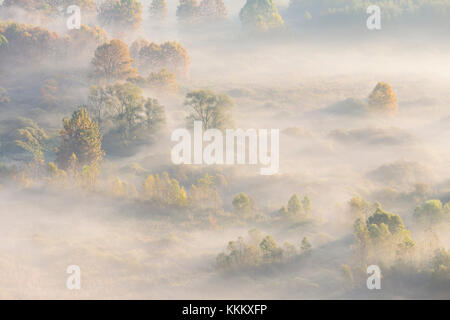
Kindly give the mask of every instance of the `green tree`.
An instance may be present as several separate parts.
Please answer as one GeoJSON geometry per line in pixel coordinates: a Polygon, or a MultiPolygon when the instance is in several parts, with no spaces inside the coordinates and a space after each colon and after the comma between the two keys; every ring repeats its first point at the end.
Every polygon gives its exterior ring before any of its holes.
{"type": "Polygon", "coordinates": [[[173,94],[177,93],[179,89],[175,74],[170,72],[165,68],[158,72],[152,72],[148,78],[148,86],[156,92],[164,94],[173,94]]]}
{"type": "Polygon", "coordinates": [[[199,6],[199,14],[202,21],[211,22],[225,19],[227,16],[227,10],[223,0],[202,0],[199,6]]]}
{"type": "Polygon", "coordinates": [[[279,28],[283,26],[284,22],[281,16],[280,16],[277,8],[273,1],[274,0],[247,0],[245,5],[241,10],[239,15],[242,25],[246,28],[259,31],[266,31],[272,29],[279,28]]]}
{"type": "Polygon", "coordinates": [[[198,7],[198,0],[180,0],[176,13],[177,16],[179,21],[185,23],[194,23],[198,21],[199,14],[198,7]]]}
{"type": "Polygon", "coordinates": [[[444,288],[448,289],[448,287],[450,284],[450,251],[446,250],[445,248],[441,248],[436,250],[433,258],[431,263],[432,277],[433,282],[444,288]]]}
{"type": "Polygon", "coordinates": [[[167,20],[167,12],[168,14],[167,4],[166,0],[153,0],[150,5],[149,12],[150,10],[150,17],[156,21],[161,23],[162,22],[166,22],[167,20]]]}
{"type": "Polygon", "coordinates": [[[132,56],[136,59],[136,63],[142,75],[143,74],[151,72],[159,72],[163,69],[167,69],[169,72],[173,72],[177,77],[181,79],[189,77],[189,70],[191,62],[187,50],[179,43],[175,41],[171,41],[165,42],[160,45],[154,43],[150,43],[144,39],[140,39],[133,42],[131,46],[132,56]]]}
{"type": "Polygon", "coordinates": [[[187,119],[189,125],[193,125],[193,121],[202,121],[203,129],[206,130],[212,128],[219,129],[223,129],[231,127],[233,123],[231,113],[231,109],[234,105],[234,103],[228,95],[222,94],[217,94],[210,90],[198,90],[187,93],[184,105],[190,107],[191,111],[187,119]]]}
{"type": "Polygon", "coordinates": [[[5,46],[8,44],[8,40],[6,38],[3,34],[0,34],[0,47],[5,46]]]}
{"type": "Polygon", "coordinates": [[[119,30],[123,28],[131,28],[135,29],[141,26],[142,20],[142,5],[139,1],[135,0],[107,0],[100,5],[98,17],[101,23],[106,26],[112,26],[119,30]]]}
{"type": "Polygon", "coordinates": [[[26,119],[22,119],[27,125],[17,130],[17,140],[15,140],[15,144],[28,152],[33,156],[33,160],[42,164],[44,163],[44,157],[43,153],[46,149],[46,145],[48,138],[48,136],[45,131],[38,126],[32,120],[26,119]]]}
{"type": "Polygon", "coordinates": [[[100,46],[96,49],[92,64],[94,68],[93,73],[94,78],[103,79],[109,82],[116,80],[123,80],[133,76],[136,74],[136,70],[131,67],[133,61],[131,58],[127,45],[120,40],[115,39],[100,46]]]}
{"type": "Polygon", "coordinates": [[[414,217],[418,220],[426,223],[432,225],[441,222],[446,219],[450,217],[448,210],[445,209],[450,206],[450,202],[446,204],[445,208],[440,200],[428,200],[420,206],[416,207],[414,213],[414,217]]]}
{"type": "Polygon", "coordinates": [[[72,155],[74,154],[81,166],[87,165],[97,169],[104,155],[101,144],[102,139],[99,131],[97,123],[90,118],[87,111],[83,106],[73,113],[72,117],[63,119],[63,129],[59,132],[62,140],[57,152],[57,161],[58,167],[64,169],[68,168],[72,155]]]}
{"type": "Polygon", "coordinates": [[[312,209],[312,205],[309,196],[305,195],[302,201],[302,206],[305,213],[306,214],[310,214],[312,209]]]}
{"type": "Polygon", "coordinates": [[[292,195],[288,202],[288,204],[287,208],[289,213],[295,215],[302,213],[302,206],[299,198],[297,194],[293,194],[295,195],[292,195]]]}
{"type": "Polygon", "coordinates": [[[233,198],[232,204],[236,212],[244,216],[248,216],[252,214],[253,212],[254,206],[254,202],[252,198],[251,198],[246,194],[242,192],[241,192],[233,198]]]}
{"type": "Polygon", "coordinates": [[[145,121],[147,128],[153,131],[157,131],[166,124],[166,117],[164,109],[164,106],[161,105],[157,99],[148,98],[145,103],[144,108],[145,117],[145,121]]]}

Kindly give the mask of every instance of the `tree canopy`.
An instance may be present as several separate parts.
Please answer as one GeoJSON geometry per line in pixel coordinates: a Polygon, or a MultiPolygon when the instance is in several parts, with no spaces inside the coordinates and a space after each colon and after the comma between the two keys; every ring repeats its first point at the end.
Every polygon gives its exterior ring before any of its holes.
{"type": "Polygon", "coordinates": [[[284,23],[273,0],[247,0],[245,5],[241,10],[239,15],[242,25],[246,28],[259,31],[267,31],[273,29],[282,27],[284,23]]]}

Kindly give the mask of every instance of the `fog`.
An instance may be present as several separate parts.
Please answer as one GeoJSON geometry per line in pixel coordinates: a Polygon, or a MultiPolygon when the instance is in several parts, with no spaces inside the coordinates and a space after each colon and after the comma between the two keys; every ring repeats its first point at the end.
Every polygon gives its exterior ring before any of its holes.
{"type": "MultiPolygon", "coordinates": [[[[165,109],[166,127],[154,142],[140,146],[128,154],[105,155],[97,185],[91,189],[73,186],[54,187],[41,178],[24,187],[16,176],[12,180],[2,173],[6,167],[24,168],[27,162],[4,148],[0,151],[0,299],[424,299],[450,299],[450,287],[437,288],[429,271],[435,248],[450,248],[449,218],[431,228],[416,221],[413,215],[416,207],[431,199],[439,199],[444,204],[450,201],[450,94],[450,46],[447,36],[427,36],[426,32],[405,36],[407,32],[393,33],[363,30],[353,37],[328,29],[306,31],[287,26],[284,31],[253,36],[242,29],[238,15],[246,0],[227,0],[228,20],[212,26],[181,27],[175,14],[178,1],[168,0],[168,20],[165,26],[156,26],[148,17],[149,0],[143,2],[143,22],[140,29],[120,34],[106,28],[110,40],[118,36],[129,46],[141,36],[152,42],[178,41],[188,52],[191,62],[189,79],[178,79],[180,92],[168,97],[144,88],[144,97],[157,97],[165,109]],[[188,92],[205,88],[228,95],[234,100],[233,117],[235,129],[280,129],[280,172],[267,177],[259,174],[259,165],[173,165],[170,158],[172,130],[185,127],[189,109],[182,104],[188,92]],[[349,200],[358,196],[400,216],[416,244],[416,249],[408,263],[385,259],[380,255],[366,263],[381,265],[383,290],[368,290],[362,258],[355,254],[354,223],[349,200]],[[135,195],[119,197],[112,195],[112,182],[115,177],[141,191],[145,176],[166,171],[187,190],[207,172],[226,181],[215,188],[223,202],[219,210],[205,209],[200,203],[188,208],[150,204],[135,195]],[[217,256],[227,250],[228,243],[242,237],[250,243],[249,231],[256,228],[265,236],[271,234],[281,248],[286,241],[299,248],[303,238],[307,237],[312,245],[311,252],[296,254],[285,261],[226,271],[217,267],[217,256]],[[398,112],[395,116],[366,112],[363,107],[375,86],[382,81],[392,86],[398,101],[398,112]],[[278,213],[294,193],[311,198],[312,210],[307,219],[283,222],[278,213]],[[242,218],[234,211],[233,198],[242,191],[254,200],[256,215],[252,218],[242,218]],[[81,271],[81,290],[67,290],[68,265],[78,265],[81,271]],[[342,265],[349,265],[354,274],[353,285],[343,274],[342,265]]],[[[46,162],[54,161],[63,117],[68,117],[81,105],[87,104],[91,81],[88,75],[95,49],[79,50],[61,60],[45,59],[41,63],[3,66],[0,85],[8,91],[11,102],[4,106],[0,103],[0,147],[8,142],[12,120],[22,116],[32,119],[49,134],[50,146],[45,153],[46,162]],[[60,87],[54,108],[38,104],[44,83],[49,79],[58,79],[60,87]]],[[[0,19],[36,25],[66,36],[65,17],[44,22],[37,13],[26,13],[21,9],[0,7],[0,19]]],[[[288,10],[289,0],[277,0],[276,4],[282,15],[288,10]]]]}

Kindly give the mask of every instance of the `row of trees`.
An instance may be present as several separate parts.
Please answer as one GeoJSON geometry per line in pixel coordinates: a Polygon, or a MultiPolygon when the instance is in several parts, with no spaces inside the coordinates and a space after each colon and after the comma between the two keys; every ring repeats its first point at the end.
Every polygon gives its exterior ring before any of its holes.
{"type": "Polygon", "coordinates": [[[328,0],[290,0],[290,2],[287,14],[293,18],[298,23],[305,25],[311,24],[325,26],[323,25],[341,26],[351,23],[360,23],[366,19],[367,15],[366,11],[369,5],[376,5],[380,7],[383,16],[382,20],[389,23],[398,21],[405,22],[416,22],[425,21],[433,23],[438,22],[445,22],[450,14],[450,3],[447,1],[425,0],[398,0],[394,1],[388,0],[377,0],[373,1],[361,0],[344,1],[328,0]]]}
{"type": "Polygon", "coordinates": [[[401,259],[408,258],[415,247],[415,243],[412,239],[409,231],[405,226],[400,216],[383,210],[377,203],[375,212],[366,219],[362,218],[358,218],[354,224],[355,249],[361,262],[367,264],[368,261],[375,262],[391,262],[397,259],[401,259]]]}
{"type": "Polygon", "coordinates": [[[177,77],[184,78],[188,78],[191,61],[187,51],[180,43],[173,41],[169,41],[161,44],[151,43],[144,38],[142,38],[133,42],[130,47],[130,56],[135,60],[135,64],[143,75],[147,75],[151,72],[158,72],[164,68],[174,73],[177,77]]]}
{"type": "Polygon", "coordinates": [[[0,57],[1,55],[0,65],[8,66],[12,63],[26,65],[45,62],[54,63],[70,57],[71,62],[83,59],[83,56],[90,55],[95,51],[92,63],[93,67],[92,74],[94,78],[108,82],[119,80],[125,80],[130,77],[135,77],[138,73],[136,66],[143,74],[148,76],[152,72],[160,72],[163,68],[182,78],[187,78],[189,74],[190,59],[186,49],[177,42],[166,42],[160,45],[141,39],[133,42],[129,50],[127,45],[120,40],[116,39],[109,41],[106,33],[102,28],[83,25],[78,29],[71,30],[67,35],[63,37],[44,28],[12,22],[0,22],[0,57]],[[73,52],[79,53],[74,57],[73,52]]]}
{"type": "Polygon", "coordinates": [[[108,41],[108,37],[105,31],[98,27],[91,27],[83,25],[78,29],[73,29],[66,36],[61,36],[44,28],[9,21],[7,22],[0,22],[0,55],[2,58],[0,61],[0,66],[8,66],[12,63],[18,64],[26,66],[33,64],[46,62],[53,63],[70,57],[71,63],[80,59],[85,55],[91,55],[94,50],[100,45],[108,41]]]}
{"type": "Polygon", "coordinates": [[[197,0],[180,0],[179,4],[177,8],[176,14],[180,22],[192,24],[194,23],[205,22],[219,21],[225,19],[227,16],[227,10],[223,0],[201,0],[200,4],[197,0]]]}
{"type": "Polygon", "coordinates": [[[286,262],[293,257],[300,254],[306,254],[310,252],[312,246],[307,237],[303,238],[300,244],[296,246],[288,242],[284,242],[283,246],[279,246],[271,235],[263,236],[259,230],[254,229],[249,231],[249,238],[246,242],[243,237],[239,237],[236,241],[230,241],[225,252],[219,254],[216,259],[217,269],[225,271],[233,271],[245,269],[249,269],[269,264],[286,262]]]}
{"type": "Polygon", "coordinates": [[[281,217],[286,218],[304,218],[310,215],[312,208],[311,199],[306,195],[301,201],[297,194],[293,194],[289,200],[287,206],[283,206],[279,211],[281,217]]]}
{"type": "MultiPolygon", "coordinates": [[[[143,5],[137,0],[108,0],[104,1],[97,7],[95,1],[91,0],[78,0],[74,1],[62,0],[53,1],[35,0],[5,0],[2,6],[7,8],[14,7],[19,7],[31,13],[39,12],[48,18],[58,16],[65,13],[60,8],[66,8],[70,5],[78,5],[81,9],[83,13],[83,18],[93,23],[96,16],[102,26],[115,31],[131,30],[139,28],[142,23],[143,5]]],[[[226,19],[228,14],[227,9],[223,0],[180,0],[176,12],[179,21],[185,24],[207,23],[216,22],[226,19]]],[[[244,27],[262,31],[281,27],[284,23],[273,0],[247,0],[240,12],[240,16],[241,22],[244,27]]],[[[167,0],[152,0],[149,7],[150,18],[156,23],[164,23],[167,19],[167,0]]]]}

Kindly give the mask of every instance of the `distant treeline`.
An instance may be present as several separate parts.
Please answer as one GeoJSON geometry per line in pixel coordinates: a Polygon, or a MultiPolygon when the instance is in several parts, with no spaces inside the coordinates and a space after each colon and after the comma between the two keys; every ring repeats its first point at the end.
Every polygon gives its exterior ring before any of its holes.
{"type": "Polygon", "coordinates": [[[368,16],[367,12],[367,8],[372,5],[380,6],[382,22],[390,25],[405,24],[420,27],[426,26],[423,24],[442,26],[449,25],[450,11],[450,1],[444,0],[336,0],[291,0],[288,9],[283,13],[293,23],[305,25],[323,26],[334,25],[346,26],[350,24],[365,22],[368,16]]]}

